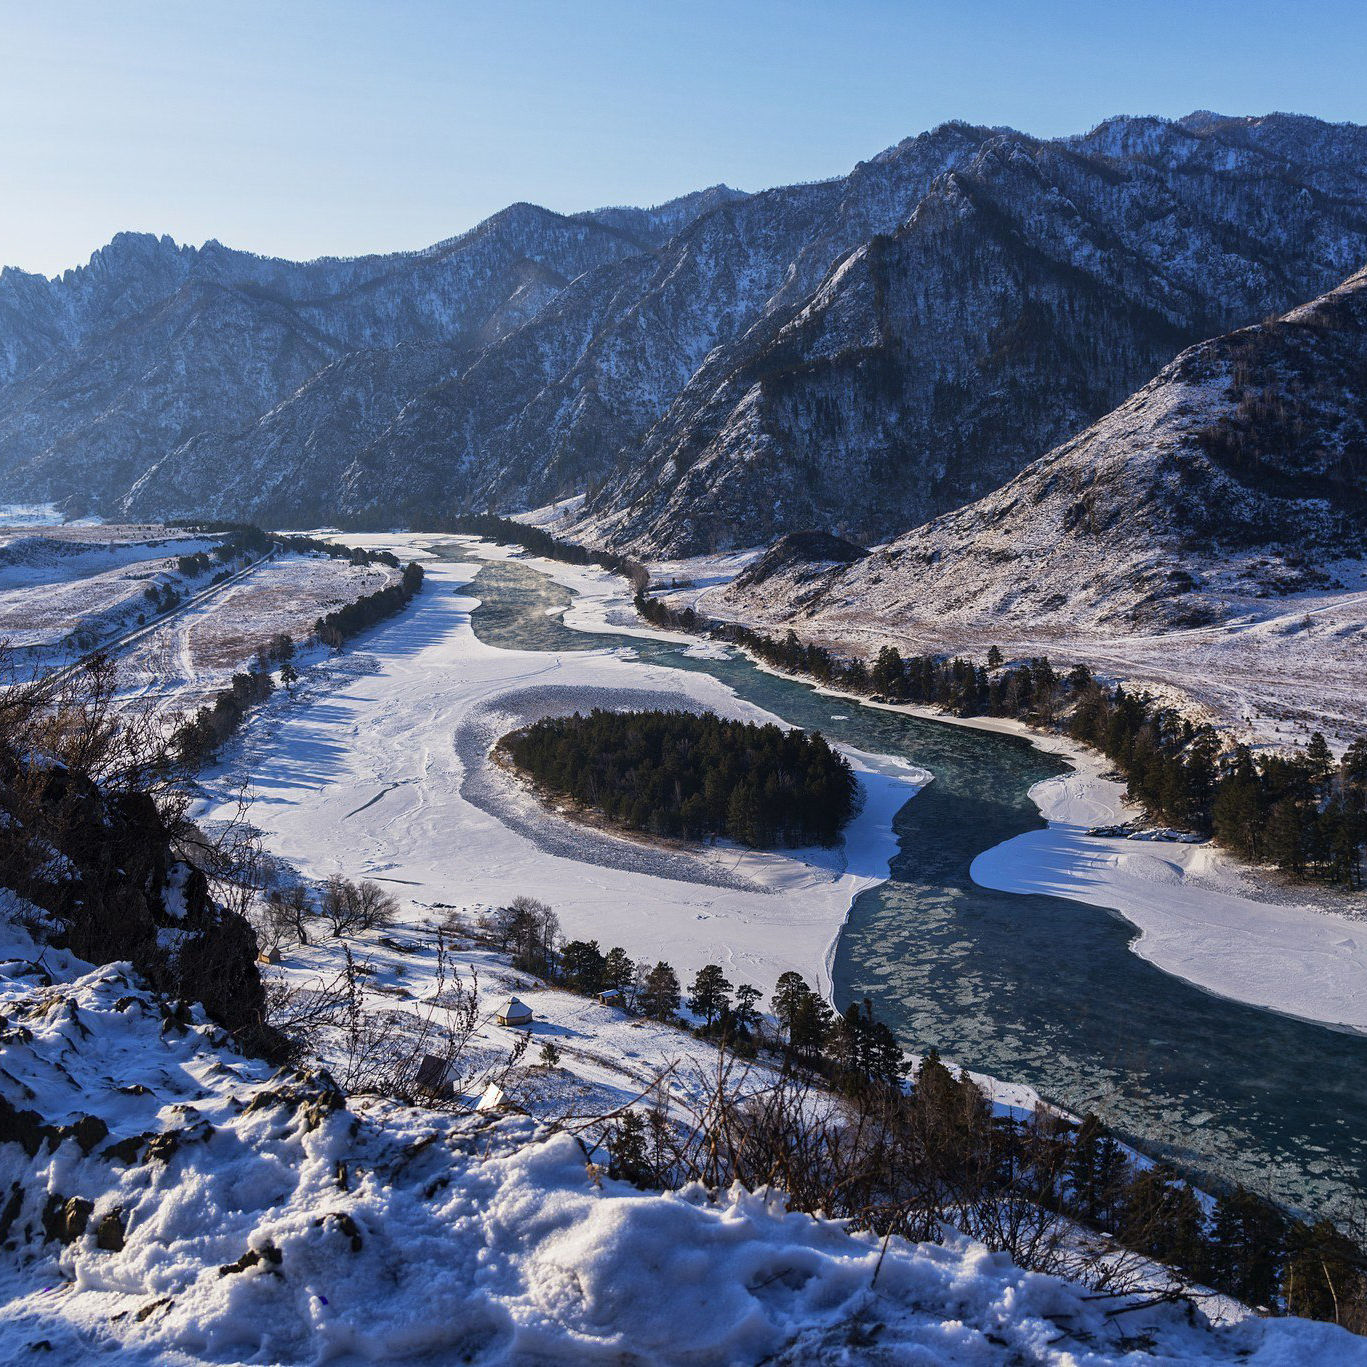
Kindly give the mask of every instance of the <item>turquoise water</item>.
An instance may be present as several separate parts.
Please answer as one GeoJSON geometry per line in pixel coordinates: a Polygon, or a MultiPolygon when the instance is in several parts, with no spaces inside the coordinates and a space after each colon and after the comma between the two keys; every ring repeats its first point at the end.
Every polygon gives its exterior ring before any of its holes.
{"type": "Polygon", "coordinates": [[[973,1069],[1024,1082],[1076,1112],[1090,1109],[1150,1151],[1168,1153],[1197,1175],[1233,1178],[1282,1200],[1314,1209],[1335,1209],[1367,1190],[1367,1039],[1227,1001],[1160,972],[1127,949],[1135,932],[1112,912],[1058,899],[996,892],[978,887],[967,876],[972,857],[1000,841],[1043,824],[1027,791],[1065,766],[1022,740],[866,707],[760,671],[739,655],[720,661],[690,659],[678,645],[572,632],[546,610],[569,602],[567,592],[524,564],[496,563],[482,568],[474,590],[483,601],[473,620],[479,638],[507,649],[580,650],[626,644],[657,665],[712,673],[744,698],[797,724],[866,750],[904,756],[936,776],[896,817],[900,848],[889,882],[858,897],[837,949],[833,975],[838,1005],[868,997],[909,1050],[931,1047],[973,1069]]]}

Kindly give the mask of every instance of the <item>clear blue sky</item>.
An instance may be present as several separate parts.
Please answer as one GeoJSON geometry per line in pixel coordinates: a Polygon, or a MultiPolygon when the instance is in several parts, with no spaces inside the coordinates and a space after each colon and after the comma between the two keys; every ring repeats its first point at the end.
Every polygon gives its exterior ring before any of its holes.
{"type": "Polygon", "coordinates": [[[82,261],[116,231],[129,227],[297,258],[414,247],[454,234],[519,198],[567,211],[612,203],[652,203],[720,180],[746,189],[837,174],[895,141],[953,117],[1049,135],[1084,130],[1111,113],[1264,112],[1278,109],[1367,123],[1367,5],[1361,0],[1088,0],[1021,0],[1017,3],[770,0],[602,2],[378,0],[0,0],[0,262],[52,273],[82,261]]]}

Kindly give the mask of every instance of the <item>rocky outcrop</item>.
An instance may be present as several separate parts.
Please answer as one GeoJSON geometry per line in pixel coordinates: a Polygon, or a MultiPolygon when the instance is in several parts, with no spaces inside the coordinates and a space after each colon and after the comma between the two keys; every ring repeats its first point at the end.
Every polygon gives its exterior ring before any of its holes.
{"type": "Polygon", "coordinates": [[[249,1047],[269,1049],[277,1043],[263,1024],[265,997],[257,966],[257,938],[246,921],[212,900],[204,873],[188,859],[149,794],[138,791],[105,793],[93,781],[59,763],[32,756],[11,755],[0,761],[0,883],[14,903],[12,910],[38,936],[92,964],[128,962],[156,989],[175,999],[196,1002],[249,1047]]]}

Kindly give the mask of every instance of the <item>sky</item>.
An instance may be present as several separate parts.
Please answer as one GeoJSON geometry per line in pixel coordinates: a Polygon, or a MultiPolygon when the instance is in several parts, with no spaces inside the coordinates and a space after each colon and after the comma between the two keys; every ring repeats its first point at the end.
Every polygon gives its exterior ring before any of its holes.
{"type": "Polygon", "coordinates": [[[1087,0],[1019,0],[1015,3],[774,0],[446,0],[0,0],[0,263],[53,275],[82,262],[119,230],[152,231],[297,259],[414,248],[457,234],[514,200],[529,200],[563,212],[620,203],[652,204],[719,181],[747,190],[840,174],[898,140],[954,118],[1050,136],[1086,130],[1113,113],[1261,113],[1281,109],[1367,124],[1367,5],[1360,0],[1087,0]]]}

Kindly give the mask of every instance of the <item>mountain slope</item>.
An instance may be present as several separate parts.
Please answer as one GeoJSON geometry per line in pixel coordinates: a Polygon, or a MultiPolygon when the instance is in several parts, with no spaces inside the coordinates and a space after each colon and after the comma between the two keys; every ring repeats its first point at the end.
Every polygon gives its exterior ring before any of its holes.
{"type": "Polygon", "coordinates": [[[988,130],[949,125],[902,144],[841,180],[777,189],[721,204],[697,218],[653,255],[614,265],[582,277],[525,328],[488,350],[460,377],[420,397],[346,474],[344,515],[372,519],[404,493],[394,488],[391,472],[403,470],[409,509],[531,507],[596,485],[635,457],[636,445],[714,348],[736,338],[789,297],[805,298],[839,256],[902,221],[946,167],[970,156],[988,130]]]}
{"type": "Polygon", "coordinates": [[[1338,560],[1367,556],[1367,270],[1318,299],[1273,320],[1191,347],[1117,409],[986,497],[907,533],[847,567],[813,573],[804,567],[760,575],[763,560],[735,583],[729,601],[800,613],[817,621],[866,620],[887,628],[909,622],[992,622],[1006,629],[1070,626],[1161,629],[1225,620],[1249,600],[1327,586],[1338,560]]]}
{"type": "Polygon", "coordinates": [[[1315,296],[1367,261],[1367,131],[1290,116],[1235,120],[1202,112],[1179,121],[1118,118],[1083,136],[1046,142],[1010,131],[950,123],[865,161],[843,178],[746,195],[718,186],[653,209],[605,209],[568,217],[517,204],[463,236],[418,253],[298,264],[124,234],[83,268],[52,282],[9,270],[0,277],[0,496],[145,517],[195,513],[287,523],[440,524],[454,511],[524,508],[587,492],[578,535],[654,555],[751,544],[815,525],[867,544],[984,494],[1118,403],[1183,347],[1315,296]]]}
{"type": "Polygon", "coordinates": [[[986,139],[970,162],[940,177],[903,226],[850,252],[805,302],[767,313],[743,337],[711,354],[620,475],[589,502],[585,531],[625,548],[675,554],[755,543],[803,526],[823,525],[858,540],[874,540],[979,496],[1121,400],[1185,344],[1252,321],[1323,291],[1367,259],[1367,132],[1292,119],[1224,120],[1211,116],[1174,124],[1158,120],[1115,120],[1083,138],[1047,143],[1010,132],[986,139]]]}
{"type": "Polygon", "coordinates": [[[121,235],[82,269],[50,281],[7,270],[0,282],[0,357],[8,358],[9,384],[0,390],[0,473],[11,496],[67,500],[107,508],[155,463],[195,436],[241,430],[301,388],[315,373],[351,351],[435,342],[467,357],[521,324],[583,270],[641,251],[638,241],[597,223],[571,220],[528,205],[515,205],[460,238],[425,251],[391,256],[299,264],[258,258],[210,243],[197,250],[145,236],[121,235]]]}

